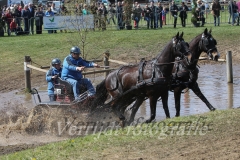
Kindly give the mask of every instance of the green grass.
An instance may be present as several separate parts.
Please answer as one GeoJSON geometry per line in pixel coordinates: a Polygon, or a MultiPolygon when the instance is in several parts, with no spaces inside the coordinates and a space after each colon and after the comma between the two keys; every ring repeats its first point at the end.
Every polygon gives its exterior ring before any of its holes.
{"type": "MultiPolygon", "coordinates": [[[[86,136],[55,143],[48,144],[40,147],[10,154],[11,155],[0,156],[0,159],[5,160],[34,160],[32,159],[41,160],[47,160],[82,159],[99,159],[104,158],[104,154],[110,150],[110,154],[118,154],[118,149],[122,148],[124,150],[136,150],[140,151],[145,148],[145,146],[153,144],[157,141],[159,142],[159,146],[154,147],[162,147],[175,146],[172,144],[184,142],[190,137],[195,138],[193,139],[209,136],[221,136],[221,134],[227,132],[226,128],[231,128],[238,124],[240,113],[240,109],[232,109],[230,110],[210,112],[202,115],[198,115],[182,117],[170,119],[157,123],[148,124],[143,124],[139,126],[135,127],[127,127],[122,130],[112,131],[105,132],[101,134],[90,135],[86,136]],[[180,134],[175,131],[173,132],[175,126],[181,122],[194,122],[191,125],[196,127],[198,121],[199,127],[197,131],[193,127],[192,130],[185,130],[184,134],[180,134]],[[204,132],[200,132],[200,128],[203,123],[206,127],[208,124],[209,129],[204,135],[200,135],[204,132]],[[165,130],[161,127],[167,127],[167,130],[165,130]]],[[[122,152],[120,149],[119,154],[122,152]]],[[[185,124],[180,126],[186,126],[185,124]]]]}
{"type": "MultiPolygon", "coordinates": [[[[127,57],[127,60],[133,60],[133,62],[144,57],[149,59],[154,57],[158,54],[177,32],[184,32],[184,40],[189,41],[199,34],[202,33],[205,27],[194,28],[193,26],[188,26],[184,28],[177,26],[176,30],[171,25],[167,26],[161,29],[153,30],[148,30],[144,27],[138,30],[117,30],[114,28],[109,28],[105,31],[92,31],[88,33],[86,43],[87,41],[84,51],[87,55],[87,59],[103,58],[103,52],[109,49],[111,56],[110,58],[125,61],[122,57],[127,57]]],[[[80,37],[75,33],[67,33],[47,34],[45,31],[44,34],[38,35],[21,36],[1,37],[1,41],[0,46],[1,50],[0,65],[0,74],[4,75],[4,79],[8,80],[14,77],[24,74],[23,68],[24,56],[29,55],[33,61],[41,66],[48,66],[53,58],[57,57],[63,60],[69,53],[70,48],[74,45],[79,45],[80,37]]],[[[230,26],[227,24],[223,24],[219,27],[213,27],[213,24],[206,24],[206,27],[213,29],[213,35],[219,43],[217,44],[227,45],[230,43],[237,43],[240,31],[238,26],[230,26]]]]}

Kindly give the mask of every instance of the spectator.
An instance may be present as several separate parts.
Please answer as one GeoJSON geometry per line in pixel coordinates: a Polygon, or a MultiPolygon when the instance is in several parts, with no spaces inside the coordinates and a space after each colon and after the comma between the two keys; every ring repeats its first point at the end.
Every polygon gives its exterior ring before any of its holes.
{"type": "MultiPolygon", "coordinates": [[[[52,12],[50,6],[46,12],[45,11],[45,16],[50,17],[54,17],[54,13],[52,12]]],[[[49,29],[48,28],[48,32],[49,34],[53,33],[53,30],[49,29]]]]}
{"type": "Polygon", "coordinates": [[[6,21],[7,25],[7,31],[9,37],[10,35],[10,24],[13,18],[11,12],[10,13],[10,8],[7,8],[5,16],[6,21]]]}
{"type": "Polygon", "coordinates": [[[174,1],[172,1],[172,4],[170,8],[171,14],[173,16],[174,20],[174,28],[176,28],[177,20],[178,15],[177,17],[178,13],[178,8],[174,1]]]}
{"type": "Polygon", "coordinates": [[[108,8],[109,17],[108,20],[108,24],[110,24],[110,22],[111,18],[115,26],[116,22],[115,24],[115,18],[114,18],[116,15],[116,11],[113,6],[113,5],[110,4],[108,8]]]}
{"type": "Polygon", "coordinates": [[[137,7],[138,3],[139,2],[135,2],[133,5],[133,14],[132,18],[134,22],[134,29],[136,26],[136,21],[134,19],[134,12],[137,7]]]}
{"type": "Polygon", "coordinates": [[[52,3],[51,5],[51,9],[54,14],[59,14],[59,8],[58,10],[55,6],[55,3],[52,3]]]}
{"type": "Polygon", "coordinates": [[[182,27],[185,27],[186,26],[187,12],[189,10],[187,6],[186,6],[184,2],[182,2],[182,5],[181,10],[179,16],[181,19],[182,27]]]}
{"type": "Polygon", "coordinates": [[[2,14],[5,14],[7,7],[5,4],[2,9],[2,14]]]}
{"type": "Polygon", "coordinates": [[[15,32],[16,34],[17,24],[18,23],[16,23],[14,18],[13,18],[10,24],[10,28],[11,32],[15,32]]]}
{"type": "Polygon", "coordinates": [[[24,19],[24,32],[25,34],[29,34],[29,24],[30,12],[28,8],[28,5],[25,5],[24,9],[22,11],[22,16],[24,19]]]}
{"type": "Polygon", "coordinates": [[[163,25],[166,25],[166,16],[167,12],[166,7],[164,7],[162,13],[162,21],[163,25]]]}
{"type": "Polygon", "coordinates": [[[118,29],[123,29],[124,28],[123,17],[123,6],[121,2],[119,1],[117,5],[117,10],[116,8],[117,13],[117,17],[118,29]]]}
{"type": "Polygon", "coordinates": [[[238,14],[237,25],[239,25],[240,15],[240,0],[239,0],[236,5],[237,5],[238,9],[237,13],[238,11],[238,14]]]}
{"type": "Polygon", "coordinates": [[[233,3],[232,0],[229,4],[228,9],[229,7],[229,13],[231,14],[232,18],[232,24],[233,26],[235,22],[238,17],[238,7],[235,1],[233,3]]]}
{"type": "Polygon", "coordinates": [[[139,22],[141,18],[142,8],[141,10],[139,3],[135,9],[134,7],[133,14],[133,20],[135,21],[134,25],[135,24],[134,28],[138,29],[139,25],[139,22]]]}
{"type": "Polygon", "coordinates": [[[92,15],[93,13],[94,19],[94,28],[98,27],[98,22],[97,13],[98,7],[97,6],[97,2],[94,3],[94,1],[90,7],[91,13],[92,15]]]}
{"type": "Polygon", "coordinates": [[[150,7],[149,7],[151,11],[150,14],[151,28],[157,29],[156,28],[156,17],[157,19],[156,14],[156,6],[154,5],[154,1],[151,1],[150,3],[150,7]]]}
{"type": "Polygon", "coordinates": [[[79,87],[81,84],[85,84],[89,92],[89,96],[93,96],[95,94],[95,90],[91,83],[91,82],[89,79],[83,78],[81,73],[85,68],[85,67],[89,68],[94,67],[99,67],[98,64],[91,62],[86,61],[81,58],[80,56],[81,52],[79,48],[77,46],[70,48],[70,55],[68,55],[64,60],[63,65],[62,76],[61,74],[62,79],[67,81],[72,85],[74,94],[75,100],[78,100],[80,95],[79,87]]]}
{"type": "Polygon", "coordinates": [[[147,3],[143,11],[144,13],[144,20],[148,21],[147,22],[147,29],[149,29],[150,21],[150,14],[151,10],[148,6],[148,5],[147,3]]]}
{"type": "Polygon", "coordinates": [[[212,7],[212,11],[214,18],[214,26],[217,26],[215,25],[219,26],[220,24],[220,13],[221,7],[219,2],[217,1],[219,0],[214,0],[212,7]]]}
{"type": "Polygon", "coordinates": [[[101,28],[103,29],[101,30],[106,30],[106,26],[107,14],[107,10],[104,4],[105,3],[100,3],[100,7],[99,5],[97,13],[98,14],[99,20],[99,31],[100,29],[101,28]]]}
{"type": "Polygon", "coordinates": [[[0,37],[4,36],[4,29],[3,31],[5,23],[4,18],[1,12],[0,14],[0,37]]]}
{"type": "Polygon", "coordinates": [[[43,18],[44,14],[42,10],[42,7],[38,7],[36,12],[35,13],[35,20],[36,30],[36,34],[42,34],[42,32],[43,18]]]}
{"type": "Polygon", "coordinates": [[[61,65],[61,61],[57,58],[56,58],[52,60],[51,65],[52,63],[52,67],[46,74],[46,80],[48,83],[48,94],[50,101],[55,101],[56,99],[54,95],[54,85],[58,83],[57,79],[59,78],[57,77],[61,77],[62,70],[61,65]]]}
{"type": "Polygon", "coordinates": [[[158,28],[158,20],[160,22],[160,26],[159,27],[162,28],[162,12],[163,8],[160,2],[158,2],[158,6],[156,8],[156,15],[157,13],[156,18],[156,27],[158,28]]]}
{"type": "Polygon", "coordinates": [[[203,27],[205,23],[204,11],[203,13],[200,8],[196,8],[197,21],[201,21],[201,26],[203,27]]]}
{"type": "Polygon", "coordinates": [[[19,5],[14,5],[13,13],[14,17],[16,20],[17,25],[20,26],[21,26],[21,11],[18,9],[19,5]]]}
{"type": "Polygon", "coordinates": [[[87,8],[87,5],[85,3],[83,6],[82,13],[83,15],[87,15],[90,14],[90,13],[87,8]]]}
{"type": "Polygon", "coordinates": [[[28,6],[30,14],[29,20],[30,19],[29,21],[30,23],[29,27],[30,25],[29,30],[29,32],[31,27],[31,33],[34,34],[34,19],[35,13],[34,8],[32,3],[29,3],[29,8],[28,6]]]}

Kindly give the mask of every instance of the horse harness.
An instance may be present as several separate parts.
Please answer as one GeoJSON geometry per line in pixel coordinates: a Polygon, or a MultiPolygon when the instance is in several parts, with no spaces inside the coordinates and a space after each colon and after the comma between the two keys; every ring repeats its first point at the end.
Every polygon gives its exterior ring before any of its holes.
{"type": "Polygon", "coordinates": [[[146,62],[148,62],[144,59],[141,59],[138,70],[138,80],[136,86],[138,88],[140,88],[146,85],[147,86],[149,86],[159,84],[168,84],[169,77],[168,79],[168,77],[164,77],[164,75],[160,70],[160,74],[163,75],[159,78],[156,78],[156,59],[152,61],[151,65],[153,69],[152,68],[152,73],[151,78],[147,79],[144,79],[143,76],[144,67],[146,66],[146,62]]]}
{"type": "MultiPolygon", "coordinates": [[[[156,78],[156,66],[163,65],[168,65],[178,63],[179,61],[183,61],[184,60],[174,61],[176,62],[161,63],[157,63],[157,58],[153,60],[152,61],[151,65],[153,69],[152,70],[152,74],[151,78],[147,79],[144,79],[143,77],[144,67],[146,66],[147,62],[144,58],[142,59],[141,59],[138,70],[138,78],[136,86],[131,88],[125,92],[129,92],[135,89],[137,89],[141,88],[145,86],[162,85],[168,85],[170,88],[171,80],[172,76],[165,77],[161,70],[160,73],[162,75],[160,78],[156,78]]],[[[118,81],[117,86],[113,89],[110,90],[113,91],[118,89],[120,93],[120,95],[122,95],[124,94],[123,89],[123,87],[118,75],[120,71],[124,66],[122,66],[118,71],[116,74],[117,80],[118,81]]],[[[176,50],[180,50],[181,48],[181,44],[178,42],[176,45],[174,41],[173,42],[175,51],[176,50]]],[[[184,58],[186,57],[184,56],[183,56],[184,58]]],[[[187,62],[189,63],[188,60],[187,62]]]]}
{"type": "MultiPolygon", "coordinates": [[[[204,46],[205,47],[204,50],[206,50],[207,55],[210,56],[211,56],[211,51],[213,50],[217,50],[216,47],[214,47],[209,49],[208,50],[206,46],[209,45],[209,40],[208,39],[209,37],[208,37],[204,35],[203,34],[201,40],[199,44],[199,49],[203,47],[204,46]]],[[[210,40],[212,40],[214,43],[214,45],[217,45],[217,43],[215,39],[211,37],[210,36],[210,40]]]]}

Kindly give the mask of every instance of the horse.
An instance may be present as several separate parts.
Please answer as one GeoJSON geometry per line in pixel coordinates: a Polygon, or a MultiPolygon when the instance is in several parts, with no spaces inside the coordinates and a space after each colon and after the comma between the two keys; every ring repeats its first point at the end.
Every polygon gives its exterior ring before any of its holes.
{"type": "Polygon", "coordinates": [[[189,61],[191,60],[191,55],[188,43],[184,41],[183,36],[183,31],[179,36],[179,31],[167,44],[163,50],[152,60],[147,61],[143,60],[138,64],[134,65],[123,66],[116,70],[110,73],[96,88],[96,97],[94,101],[98,103],[98,105],[103,105],[107,99],[109,93],[113,100],[106,104],[111,107],[116,115],[119,117],[120,121],[124,123],[125,119],[124,112],[127,106],[129,105],[137,99],[137,97],[148,97],[150,101],[151,114],[150,118],[145,122],[148,123],[155,119],[156,113],[156,104],[159,97],[163,98],[162,99],[162,103],[166,114],[169,118],[168,102],[168,91],[171,78],[171,75],[174,64],[175,57],[180,57],[189,61]]]}
{"type": "MultiPolygon", "coordinates": [[[[207,106],[210,110],[210,111],[214,111],[215,109],[208,101],[204,95],[202,93],[199,87],[197,82],[198,76],[199,71],[197,67],[198,60],[202,52],[206,52],[208,56],[211,60],[213,60],[217,61],[220,56],[216,47],[217,43],[217,41],[213,38],[211,34],[211,29],[208,33],[208,29],[206,28],[203,33],[200,34],[193,39],[189,44],[189,48],[192,54],[191,63],[190,65],[186,66],[184,62],[184,61],[179,62],[175,63],[174,67],[172,71],[172,75],[173,77],[171,86],[168,90],[174,91],[175,104],[176,112],[176,117],[180,116],[180,104],[181,94],[184,89],[188,88],[192,90],[207,106]]],[[[135,103],[132,107],[131,106],[132,110],[128,123],[134,122],[133,121],[137,111],[140,106],[145,99],[143,98],[138,98],[135,103]]]]}

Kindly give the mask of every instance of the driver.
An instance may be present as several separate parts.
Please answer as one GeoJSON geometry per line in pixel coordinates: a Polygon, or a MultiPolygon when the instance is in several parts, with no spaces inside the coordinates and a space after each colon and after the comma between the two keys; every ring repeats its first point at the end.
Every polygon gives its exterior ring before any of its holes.
{"type": "Polygon", "coordinates": [[[90,80],[91,79],[83,78],[82,76],[82,72],[85,68],[85,67],[89,68],[94,67],[99,67],[99,65],[93,62],[89,62],[85,60],[80,57],[81,52],[79,47],[75,46],[70,49],[70,54],[64,59],[63,66],[62,74],[61,78],[67,81],[72,85],[74,94],[75,100],[78,100],[80,95],[80,93],[79,88],[81,84],[87,85],[86,86],[88,90],[88,96],[92,96],[96,93],[94,88],[90,80]]]}
{"type": "Polygon", "coordinates": [[[60,59],[56,58],[52,60],[51,65],[52,63],[52,68],[48,70],[47,74],[46,75],[46,80],[48,83],[48,94],[50,101],[55,101],[56,99],[54,95],[54,84],[58,83],[57,82],[57,78],[60,77],[61,77],[62,67],[61,68],[61,63],[60,59]]]}

